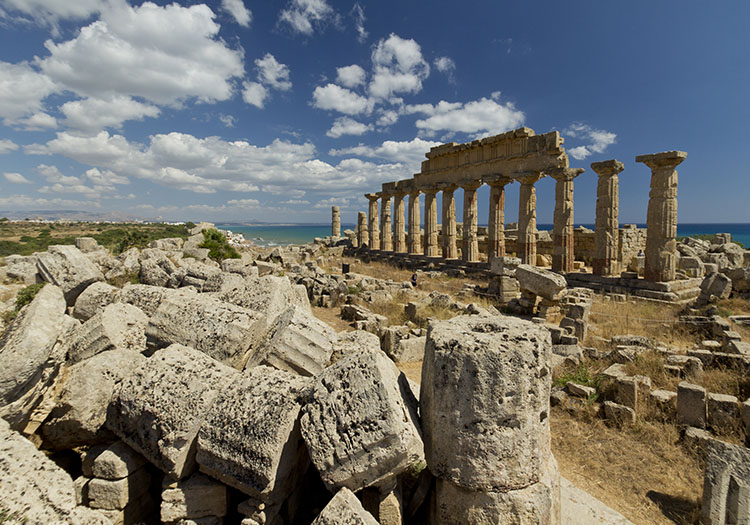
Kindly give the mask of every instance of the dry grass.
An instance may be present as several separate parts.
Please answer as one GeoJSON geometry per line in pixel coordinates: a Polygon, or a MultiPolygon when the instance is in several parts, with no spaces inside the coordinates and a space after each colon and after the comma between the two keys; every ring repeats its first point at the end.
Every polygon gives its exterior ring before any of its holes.
{"type": "Polygon", "coordinates": [[[340,308],[331,308],[317,307],[313,306],[312,311],[313,315],[330,326],[338,332],[345,331],[349,331],[353,330],[348,321],[341,319],[340,314],[340,308]]]}
{"type": "Polygon", "coordinates": [[[628,375],[638,375],[650,377],[653,389],[665,389],[675,391],[677,390],[677,385],[681,380],[677,377],[666,374],[664,368],[666,361],[665,357],[656,352],[647,350],[637,355],[635,360],[625,365],[625,369],[628,375]]]}
{"type": "Polygon", "coordinates": [[[699,516],[703,477],[703,468],[697,456],[678,445],[679,435],[676,427],[668,424],[642,422],[628,429],[611,428],[598,418],[588,417],[583,420],[555,407],[552,411],[552,448],[563,475],[577,486],[593,495],[637,524],[694,524],[699,516]]]}
{"type": "Polygon", "coordinates": [[[750,300],[738,298],[732,298],[728,299],[719,300],[716,305],[721,315],[750,315],[750,300]]]}
{"type": "Polygon", "coordinates": [[[702,379],[699,383],[706,388],[708,392],[724,394],[736,396],[741,402],[750,397],[750,377],[740,375],[737,371],[720,368],[711,368],[704,370],[702,379]]]}
{"type": "Polygon", "coordinates": [[[397,366],[407,377],[408,379],[417,384],[421,384],[421,377],[422,361],[417,362],[405,363],[398,363],[397,366]]]}

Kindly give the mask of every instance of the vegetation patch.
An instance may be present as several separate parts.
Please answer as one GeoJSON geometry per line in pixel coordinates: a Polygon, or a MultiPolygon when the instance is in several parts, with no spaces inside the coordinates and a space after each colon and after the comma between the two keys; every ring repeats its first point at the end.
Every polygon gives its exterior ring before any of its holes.
{"type": "Polygon", "coordinates": [[[203,229],[204,242],[199,247],[209,249],[209,256],[212,260],[219,261],[226,259],[236,259],[241,257],[239,253],[229,243],[226,236],[216,229],[203,229]]]}
{"type": "Polygon", "coordinates": [[[16,296],[15,309],[4,312],[3,319],[7,324],[16,317],[22,308],[31,302],[39,291],[47,283],[40,283],[36,284],[30,285],[20,290],[16,296]]]}

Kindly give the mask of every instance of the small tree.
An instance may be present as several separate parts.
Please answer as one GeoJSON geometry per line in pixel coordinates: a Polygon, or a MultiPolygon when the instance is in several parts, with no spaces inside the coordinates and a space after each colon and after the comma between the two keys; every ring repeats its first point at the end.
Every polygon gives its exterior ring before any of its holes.
{"type": "Polygon", "coordinates": [[[216,261],[221,261],[230,258],[240,258],[239,253],[229,244],[225,235],[216,229],[207,229],[202,232],[204,237],[204,241],[200,246],[200,247],[209,249],[209,257],[216,261]]]}

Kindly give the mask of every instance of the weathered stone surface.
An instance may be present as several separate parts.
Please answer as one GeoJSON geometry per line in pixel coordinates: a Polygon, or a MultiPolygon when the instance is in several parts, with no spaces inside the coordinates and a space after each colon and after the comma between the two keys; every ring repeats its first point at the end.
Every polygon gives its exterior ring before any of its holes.
{"type": "Polygon", "coordinates": [[[171,294],[164,298],[150,319],[146,332],[150,344],[160,348],[175,343],[185,345],[200,351],[228,366],[241,367],[248,351],[258,343],[263,318],[260,314],[219,300],[206,294],[195,295],[171,294]]]}
{"type": "Polygon", "coordinates": [[[258,272],[258,268],[249,261],[242,259],[226,259],[221,262],[221,267],[222,271],[238,274],[244,277],[259,277],[258,272]]]}
{"type": "Polygon", "coordinates": [[[591,167],[598,175],[596,210],[595,243],[595,252],[592,264],[594,275],[615,275],[620,267],[618,259],[619,235],[618,227],[619,199],[619,179],[618,174],[623,171],[624,165],[618,161],[614,159],[592,163],[591,167]]]}
{"type": "Polygon", "coordinates": [[[167,348],[156,352],[124,380],[115,390],[108,411],[107,426],[129,445],[173,478],[178,479],[188,475],[195,469],[195,442],[199,428],[219,393],[238,373],[234,370],[196,350],[180,345],[172,345],[167,348]]]}
{"type": "Polygon", "coordinates": [[[312,523],[312,525],[379,525],[373,516],[365,510],[355,495],[348,488],[342,487],[312,523]]]}
{"type": "Polygon", "coordinates": [[[80,294],[76,300],[73,315],[76,318],[84,322],[103,310],[105,306],[113,303],[119,290],[115,287],[105,282],[95,282],[89,286],[80,294]]]}
{"type": "Polygon", "coordinates": [[[593,388],[578,384],[570,381],[566,384],[566,388],[569,394],[576,397],[587,399],[594,395],[597,391],[593,388]]]}
{"type": "Polygon", "coordinates": [[[375,334],[362,330],[355,330],[347,332],[340,332],[337,339],[333,345],[333,351],[331,357],[331,363],[335,363],[350,354],[363,349],[367,349],[377,351],[380,347],[380,340],[375,334]]]}
{"type": "Polygon", "coordinates": [[[182,249],[184,243],[184,239],[178,237],[174,238],[166,238],[153,240],[148,247],[167,251],[177,251],[182,249]]]}
{"type": "Polygon", "coordinates": [[[6,274],[10,279],[18,279],[22,281],[27,285],[34,284],[41,281],[41,277],[38,273],[37,262],[37,257],[34,255],[28,256],[14,255],[5,256],[6,274]]]}
{"type": "Polygon", "coordinates": [[[266,364],[282,370],[305,376],[312,376],[321,372],[327,364],[333,351],[333,343],[337,337],[335,332],[330,326],[319,320],[308,311],[297,306],[292,306],[279,315],[248,360],[245,368],[251,368],[260,364],[266,364]]]}
{"type": "Polygon", "coordinates": [[[399,339],[394,346],[387,354],[397,363],[418,362],[423,360],[424,356],[426,341],[425,335],[420,337],[412,337],[399,339]]]}
{"type": "Polygon", "coordinates": [[[259,366],[238,376],[224,388],[207,414],[199,432],[197,460],[203,472],[252,496],[267,502],[280,501],[287,497],[304,472],[309,462],[300,433],[299,423],[300,411],[311,380],[265,366],[259,366]]]}
{"type": "Polygon", "coordinates": [[[88,484],[88,505],[93,508],[109,510],[117,510],[124,509],[131,501],[136,499],[148,491],[151,476],[145,468],[141,468],[126,477],[121,479],[113,480],[94,478],[88,484]]]}
{"type": "Polygon", "coordinates": [[[125,478],[142,468],[146,463],[145,459],[122,441],[117,441],[111,444],[92,447],[82,455],[82,469],[84,476],[91,478],[98,478],[108,480],[116,480],[125,478]]]}
{"type": "Polygon", "coordinates": [[[709,296],[713,295],[720,299],[725,299],[730,296],[732,289],[732,280],[725,275],[717,272],[713,272],[705,277],[700,286],[702,294],[709,296]]]}
{"type": "Polygon", "coordinates": [[[715,393],[708,393],[707,400],[707,422],[710,427],[716,430],[722,430],[726,431],[734,427],[738,423],[739,409],[739,400],[734,396],[715,393]]]}
{"type": "Polygon", "coordinates": [[[586,492],[576,487],[565,478],[560,477],[560,491],[561,525],[634,525],[621,514],[586,492]]]}
{"type": "Polygon", "coordinates": [[[97,266],[93,263],[79,250],[75,246],[65,245],[49,246],[47,252],[38,254],[38,260],[37,264],[39,272],[44,280],[60,287],[63,291],[68,306],[74,305],[79,294],[87,287],[97,281],[104,281],[104,276],[97,266]]]}
{"type": "Polygon", "coordinates": [[[701,512],[703,524],[710,525],[739,524],[750,523],[750,449],[716,440],[712,440],[707,447],[706,467],[704,479],[702,507],[701,512]]]}
{"type": "Polygon", "coordinates": [[[94,356],[100,353],[117,349],[139,353],[146,350],[146,337],[145,332],[148,321],[147,316],[137,307],[127,304],[116,303],[108,305],[101,311],[92,317],[76,330],[67,348],[67,354],[69,362],[76,363],[94,356]]]}
{"type": "Polygon", "coordinates": [[[207,517],[221,517],[227,514],[227,487],[220,483],[200,473],[196,473],[182,481],[172,481],[166,478],[163,485],[161,508],[160,512],[161,522],[166,523],[186,519],[194,520],[207,517]]]}
{"type": "Polygon", "coordinates": [[[86,253],[95,251],[100,248],[97,242],[94,238],[90,237],[79,237],[74,240],[75,247],[78,248],[81,252],[86,253]]]}
{"type": "Polygon", "coordinates": [[[427,460],[431,472],[438,477],[472,490],[512,490],[537,482],[550,454],[549,413],[551,344],[549,331],[543,326],[510,317],[463,316],[430,324],[422,373],[420,402],[427,460]]]}
{"type": "Polygon", "coordinates": [[[120,302],[130,304],[137,307],[143,311],[147,316],[151,317],[162,302],[167,296],[178,295],[195,295],[195,292],[191,290],[182,290],[178,291],[156,286],[141,284],[130,284],[122,288],[116,295],[116,302],[120,302]]]}
{"type": "Polygon", "coordinates": [[[25,307],[8,328],[0,340],[0,361],[3,365],[0,371],[0,416],[11,422],[14,429],[22,430],[30,412],[43,393],[42,389],[56,376],[59,365],[64,359],[64,352],[53,352],[59,338],[70,325],[71,319],[64,314],[66,305],[62,290],[56,286],[48,284],[41,289],[31,303],[25,307]]]}
{"type": "Polygon", "coordinates": [[[266,330],[281,313],[291,306],[296,306],[309,311],[310,304],[304,287],[293,286],[287,277],[277,277],[268,275],[258,278],[246,278],[241,286],[213,294],[216,298],[229,303],[264,314],[266,321],[266,330]]]}
{"type": "Polygon", "coordinates": [[[555,300],[559,298],[559,294],[566,288],[567,282],[564,277],[556,273],[526,264],[522,264],[517,267],[516,272],[516,277],[522,290],[526,290],[536,295],[549,300],[555,300]]]}
{"type": "Polygon", "coordinates": [[[636,418],[636,414],[633,408],[610,401],[604,401],[604,410],[605,418],[614,422],[620,425],[631,424],[635,423],[636,418]]]}
{"type": "Polygon", "coordinates": [[[684,381],[678,384],[677,411],[677,418],[679,423],[699,428],[705,428],[707,417],[707,396],[705,388],[684,381]]]}
{"type": "Polygon", "coordinates": [[[423,444],[418,426],[417,407],[405,377],[382,351],[364,349],[337,362],[317,376],[311,397],[302,416],[302,433],[314,464],[330,491],[344,486],[354,491],[379,482],[401,472],[424,457],[423,444]]]}
{"type": "Polygon", "coordinates": [[[92,444],[108,438],[111,434],[103,428],[106,421],[107,410],[114,388],[146,358],[129,350],[115,349],[105,354],[100,354],[67,368],[58,401],[41,428],[47,446],[54,449],[71,449],[75,447],[92,444]]]}

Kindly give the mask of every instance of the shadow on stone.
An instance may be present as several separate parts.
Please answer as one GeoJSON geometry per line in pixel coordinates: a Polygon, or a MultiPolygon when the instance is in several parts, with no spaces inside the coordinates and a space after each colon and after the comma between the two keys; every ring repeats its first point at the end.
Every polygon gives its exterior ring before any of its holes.
{"type": "Polygon", "coordinates": [[[656,504],[664,515],[669,519],[676,523],[689,524],[698,523],[701,508],[699,499],[690,499],[678,496],[671,495],[652,490],[646,493],[646,497],[656,504]]]}

